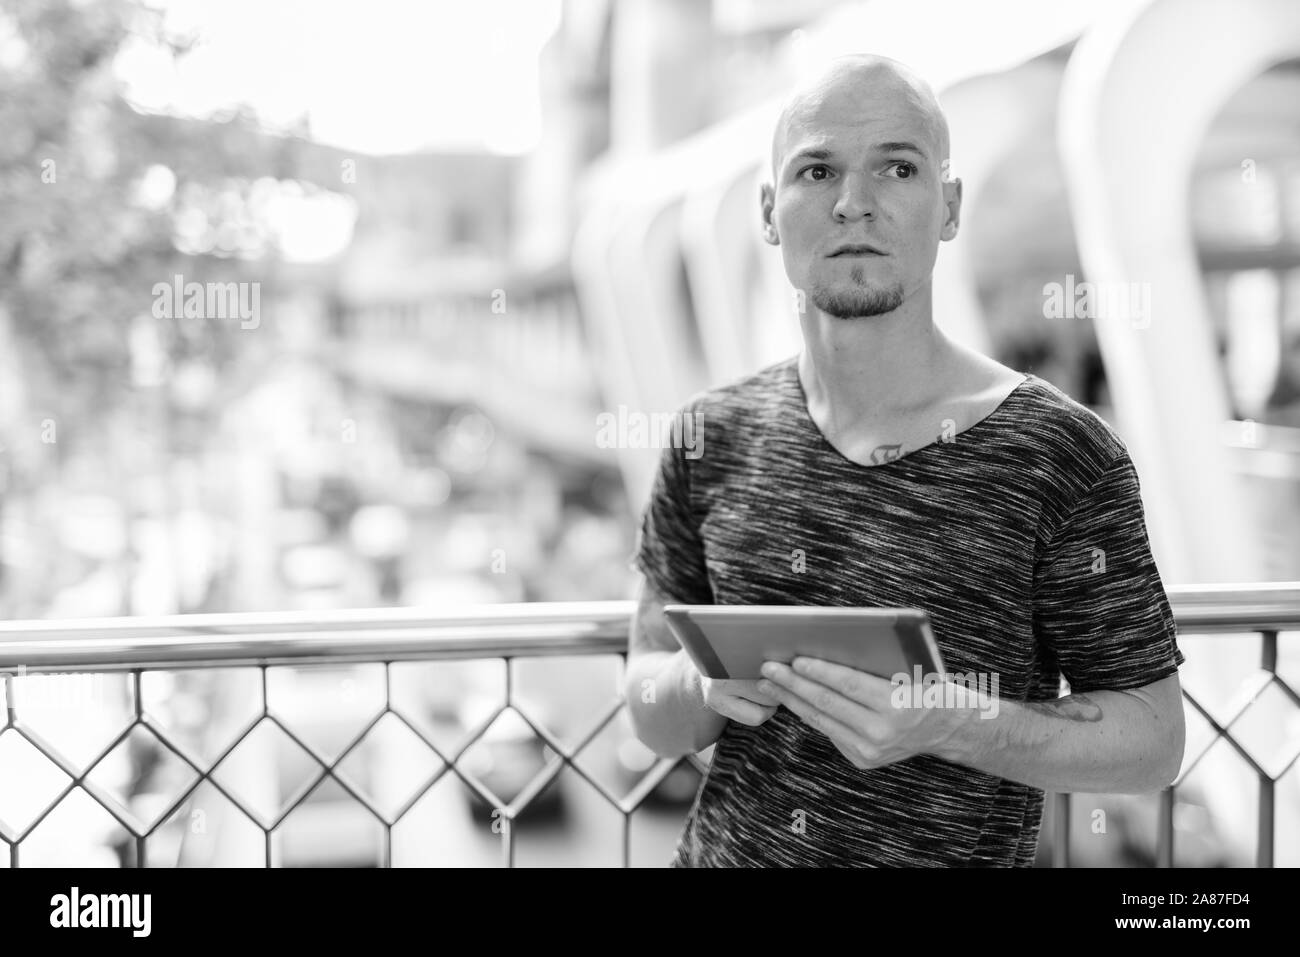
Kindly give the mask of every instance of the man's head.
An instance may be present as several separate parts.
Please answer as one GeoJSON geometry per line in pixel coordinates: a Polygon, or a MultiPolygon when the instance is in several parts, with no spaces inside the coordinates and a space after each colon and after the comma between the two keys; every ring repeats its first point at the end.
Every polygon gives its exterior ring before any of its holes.
{"type": "Polygon", "coordinates": [[[773,136],[771,181],[763,185],[761,196],[765,240],[781,247],[786,271],[791,283],[822,311],[841,318],[870,316],[892,311],[930,282],[939,242],[956,236],[961,200],[960,181],[948,181],[949,140],[946,121],[931,88],[904,66],[881,56],[855,55],[833,59],[822,73],[793,92],[783,107],[773,136]]]}

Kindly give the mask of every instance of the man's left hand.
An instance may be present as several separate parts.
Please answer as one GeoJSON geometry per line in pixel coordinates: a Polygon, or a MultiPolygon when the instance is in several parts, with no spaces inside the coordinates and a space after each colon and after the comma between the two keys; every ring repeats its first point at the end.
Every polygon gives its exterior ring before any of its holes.
{"type": "Polygon", "coordinates": [[[887,679],[819,658],[796,657],[789,666],[769,660],[761,669],[768,682],[760,682],[759,689],[772,696],[811,727],[825,734],[854,766],[861,769],[878,768],[922,754],[932,753],[954,733],[962,716],[960,710],[920,707],[896,707],[890,698],[894,685],[887,679]]]}

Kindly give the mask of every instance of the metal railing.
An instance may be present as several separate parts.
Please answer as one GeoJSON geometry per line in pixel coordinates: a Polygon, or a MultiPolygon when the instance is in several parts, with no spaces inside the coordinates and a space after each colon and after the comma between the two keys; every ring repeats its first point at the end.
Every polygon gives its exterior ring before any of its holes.
{"type": "MultiPolygon", "coordinates": [[[[135,842],[135,864],[146,866],[148,838],[204,783],[215,788],[264,832],[266,866],[272,865],[272,834],[321,782],[331,778],[383,826],[381,865],[392,865],[392,828],[443,775],[453,774],[501,815],[504,864],[514,866],[516,845],[511,825],[565,768],[573,770],[623,816],[623,866],[629,865],[631,816],[680,761],[660,759],[626,795],[619,797],[575,760],[626,704],[620,699],[608,706],[573,744],[564,743],[516,702],[509,664],[514,659],[585,655],[625,655],[634,603],[625,601],[479,606],[435,613],[411,608],[332,611],[190,615],[163,617],[0,622],[0,671],[4,676],[6,715],[0,733],[15,732],[69,778],[55,799],[20,830],[0,822],[0,841],[9,846],[11,866],[19,866],[19,846],[74,789],[80,788],[115,819],[135,842]],[[130,723],[82,769],[44,739],[19,715],[13,691],[15,668],[27,675],[118,671],[128,675],[134,712],[130,723]],[[141,675],[153,671],[243,666],[261,670],[261,703],[254,720],[212,761],[206,761],[176,740],[143,706],[141,675]],[[384,705],[332,760],[315,748],[268,707],[266,674],[269,667],[378,662],[384,666],[384,705]],[[391,670],[396,662],[497,658],[506,661],[505,698],[459,747],[445,752],[392,699],[391,670]],[[314,778],[272,819],[259,815],[219,782],[212,772],[263,722],[273,723],[318,765],[314,778]],[[442,761],[440,767],[395,814],[385,814],[337,769],[386,715],[393,715],[442,761]],[[141,727],[188,767],[196,777],[148,827],[89,777],[103,759],[141,727]],[[514,710],[554,754],[543,770],[509,802],[503,802],[458,763],[506,710],[514,710]]],[[[1262,634],[1264,681],[1228,721],[1220,723],[1184,688],[1184,699],[1251,766],[1259,781],[1258,866],[1271,867],[1274,859],[1275,783],[1296,761],[1295,755],[1278,774],[1270,774],[1231,733],[1234,725],[1267,688],[1275,684],[1298,709],[1300,697],[1277,673],[1277,633],[1300,628],[1300,582],[1211,586],[1174,586],[1168,591],[1181,634],[1251,632],[1262,634]]],[[[1206,747],[1161,794],[1156,866],[1173,866],[1175,792],[1208,751],[1206,747]]],[[[1052,865],[1069,866],[1070,794],[1053,795],[1052,865]]],[[[704,774],[708,767],[697,755],[684,759],[704,774]]]]}
{"type": "MultiPolygon", "coordinates": [[[[1277,674],[1279,632],[1300,630],[1300,582],[1172,586],[1167,591],[1180,634],[1255,633],[1261,636],[1261,679],[1226,722],[1220,723],[1200,700],[1183,686],[1182,695],[1186,703],[1209,724],[1214,733],[1212,739],[1191,761],[1186,760],[1175,782],[1160,791],[1155,862],[1157,867],[1173,867],[1175,793],[1219,740],[1225,740],[1256,774],[1259,789],[1256,854],[1256,866],[1267,868],[1274,865],[1276,816],[1274,798],[1277,781],[1296,763],[1300,749],[1274,774],[1269,772],[1231,731],[1270,688],[1276,686],[1295,708],[1300,708],[1300,694],[1277,674]]],[[[1058,793],[1053,796],[1052,865],[1069,868],[1071,858],[1069,836],[1072,796],[1058,793]]]]}

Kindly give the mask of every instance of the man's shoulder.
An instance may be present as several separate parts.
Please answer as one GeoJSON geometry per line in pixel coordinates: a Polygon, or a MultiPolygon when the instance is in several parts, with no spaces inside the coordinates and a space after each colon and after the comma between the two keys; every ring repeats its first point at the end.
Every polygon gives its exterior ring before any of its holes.
{"type": "Polygon", "coordinates": [[[1066,509],[1096,485],[1110,470],[1131,462],[1125,442],[1113,425],[1048,380],[1031,375],[1021,388],[1022,397],[1015,420],[1015,450],[1023,468],[1034,477],[1036,487],[1051,501],[1066,509]]]}
{"type": "Polygon", "coordinates": [[[1020,389],[1022,398],[1017,419],[1018,433],[1036,446],[1059,466],[1071,471],[1098,475],[1127,453],[1126,445],[1115,427],[1091,409],[1070,396],[1048,380],[1031,374],[1020,389]]]}

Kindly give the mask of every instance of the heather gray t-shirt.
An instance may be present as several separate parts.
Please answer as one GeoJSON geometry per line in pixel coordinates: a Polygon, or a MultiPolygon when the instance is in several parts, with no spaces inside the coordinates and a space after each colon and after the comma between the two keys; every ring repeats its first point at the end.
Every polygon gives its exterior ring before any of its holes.
{"type": "MultiPolygon", "coordinates": [[[[666,447],[640,529],[634,563],[660,592],[677,603],[916,607],[928,610],[947,673],[998,674],[1000,698],[1021,701],[1057,698],[1062,674],[1075,692],[1133,689],[1173,674],[1183,662],[1174,621],[1149,545],[1137,476],[1123,442],[1107,423],[1049,383],[1031,374],[991,414],[962,433],[879,465],[863,466],[840,455],[810,418],[794,356],[733,384],[699,394],[680,411],[704,416],[702,454],[666,447]]],[[[783,707],[758,729],[728,721],[680,838],[672,866],[1030,866],[1035,855],[1044,799],[1043,791],[926,755],[868,771],[855,768],[826,737],[783,707]]]]}

